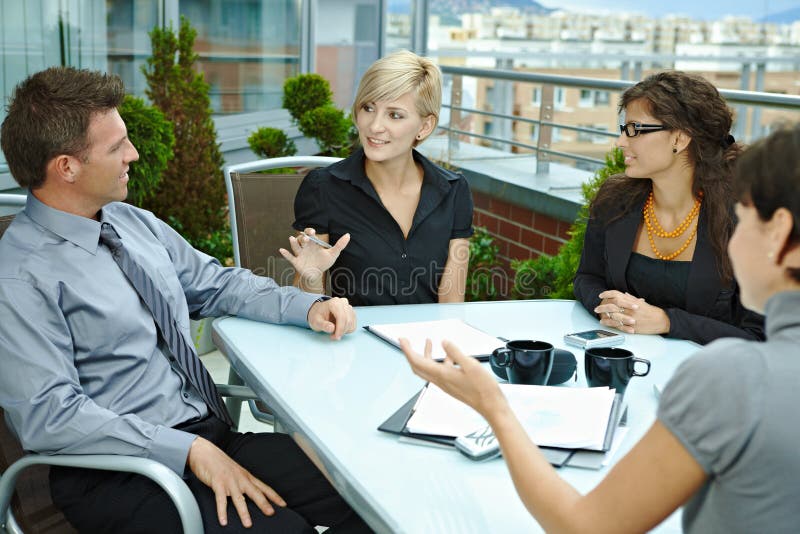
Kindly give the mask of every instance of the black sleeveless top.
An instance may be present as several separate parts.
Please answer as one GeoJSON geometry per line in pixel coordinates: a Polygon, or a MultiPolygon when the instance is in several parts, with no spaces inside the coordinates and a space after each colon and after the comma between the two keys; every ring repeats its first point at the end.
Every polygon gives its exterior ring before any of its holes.
{"type": "Polygon", "coordinates": [[[670,261],[653,258],[634,252],[630,257],[626,272],[626,278],[629,292],[637,297],[644,298],[647,303],[664,309],[669,308],[675,308],[686,309],[686,297],[688,277],[691,263],[690,261],[670,261]]]}

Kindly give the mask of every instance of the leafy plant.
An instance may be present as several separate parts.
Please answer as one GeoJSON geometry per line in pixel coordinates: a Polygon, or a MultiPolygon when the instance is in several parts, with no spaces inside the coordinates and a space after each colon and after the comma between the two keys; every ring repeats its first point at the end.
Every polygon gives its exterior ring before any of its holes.
{"type": "Polygon", "coordinates": [[[344,157],[348,156],[356,145],[358,137],[347,113],[335,107],[332,100],[332,93],[329,82],[323,77],[317,74],[301,74],[284,81],[282,106],[287,109],[303,135],[316,140],[321,155],[344,157]]]}
{"type": "Polygon", "coordinates": [[[277,128],[267,127],[262,127],[253,132],[248,138],[248,143],[252,151],[263,158],[272,158],[289,156],[293,156],[298,152],[295,143],[281,130],[277,128]]]}
{"type": "Polygon", "coordinates": [[[497,300],[501,296],[503,284],[500,283],[506,276],[497,257],[498,247],[493,243],[494,239],[485,227],[474,227],[474,233],[470,240],[470,254],[467,273],[465,301],[476,301],[497,300]]]}
{"type": "Polygon", "coordinates": [[[129,138],[139,153],[139,160],[130,166],[127,201],[139,207],[147,200],[152,198],[162,180],[162,176],[174,154],[173,149],[175,144],[174,129],[172,124],[158,108],[149,105],[142,99],[127,94],[119,108],[119,112],[127,127],[129,138]]]}
{"type": "Polygon", "coordinates": [[[300,121],[303,115],[310,110],[332,104],[332,92],[328,81],[319,74],[301,74],[294,77],[287,78],[284,83],[283,90],[282,106],[287,109],[295,121],[300,121]]]}
{"type": "MultiPolygon", "coordinates": [[[[144,202],[145,207],[156,213],[162,219],[173,222],[186,239],[200,248],[210,246],[205,240],[222,232],[227,225],[226,195],[222,171],[223,161],[211,116],[209,85],[195,67],[197,56],[193,49],[196,32],[185,17],[181,17],[180,27],[177,36],[171,28],[154,28],[150,35],[152,46],[152,55],[142,69],[148,83],[147,96],[174,125],[175,133],[174,159],[169,163],[155,194],[144,202]]],[[[233,255],[218,249],[215,256],[222,260],[233,255]]],[[[218,239],[213,242],[222,245],[223,241],[218,239]]]]}
{"type": "Polygon", "coordinates": [[[322,155],[331,156],[346,157],[351,152],[350,139],[350,131],[352,127],[352,122],[343,111],[332,105],[326,105],[309,110],[302,115],[298,124],[300,131],[307,137],[311,137],[317,140],[322,155]]]}
{"type": "Polygon", "coordinates": [[[584,201],[580,208],[576,220],[568,232],[570,239],[562,245],[555,256],[542,255],[533,259],[512,261],[512,268],[515,272],[515,282],[513,292],[514,298],[573,298],[573,281],[578,268],[583,247],[586,227],[589,217],[589,206],[601,186],[609,176],[624,172],[624,155],[620,149],[616,148],[605,155],[605,165],[596,171],[593,177],[582,185],[582,194],[584,201]]]}

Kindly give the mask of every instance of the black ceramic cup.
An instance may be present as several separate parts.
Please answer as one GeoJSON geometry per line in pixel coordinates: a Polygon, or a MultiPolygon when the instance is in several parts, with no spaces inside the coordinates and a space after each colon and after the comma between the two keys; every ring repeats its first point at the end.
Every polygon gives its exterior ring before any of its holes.
{"type": "Polygon", "coordinates": [[[490,362],[493,368],[505,369],[507,380],[513,384],[546,385],[552,371],[554,356],[554,348],[552,344],[543,341],[523,340],[508,341],[505,348],[498,348],[491,355],[490,362]]]}
{"type": "Polygon", "coordinates": [[[614,347],[594,347],[586,350],[584,361],[586,381],[590,387],[610,387],[615,389],[617,394],[624,395],[626,389],[631,378],[635,376],[646,376],[649,372],[651,364],[649,360],[635,357],[631,351],[614,347]],[[646,365],[644,372],[640,372],[635,369],[636,362],[646,365]]]}

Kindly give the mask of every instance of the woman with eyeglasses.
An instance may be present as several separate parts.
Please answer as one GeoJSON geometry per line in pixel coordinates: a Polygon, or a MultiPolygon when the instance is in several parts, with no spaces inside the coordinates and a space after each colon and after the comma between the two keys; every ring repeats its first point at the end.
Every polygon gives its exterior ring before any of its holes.
{"type": "MultiPolygon", "coordinates": [[[[552,468],[517,420],[493,377],[477,360],[463,355],[453,343],[444,343],[448,358],[442,364],[412,352],[407,342],[400,342],[415,373],[477,410],[491,425],[518,492],[525,506],[547,532],[647,532],[682,505],[683,531],[690,533],[795,533],[800,525],[800,456],[797,451],[800,423],[798,377],[800,373],[800,191],[800,125],[776,132],[744,152],[736,168],[735,185],[737,224],[727,247],[745,306],[766,313],[767,342],[730,339],[715,341],[681,364],[662,392],[655,423],[589,494],[581,495],[552,468]]],[[[645,118],[655,124],[654,115],[645,118]]]]}
{"type": "Polygon", "coordinates": [[[734,224],[731,186],[733,165],[742,149],[730,134],[732,113],[714,86],[702,77],[677,71],[654,74],[623,92],[619,107],[625,117],[617,143],[625,156],[626,173],[608,178],[591,204],[583,251],[574,283],[575,296],[591,312],[596,313],[602,324],[628,333],[659,334],[704,344],[721,337],[763,339],[763,317],[742,307],[726,249],[734,224]]]}

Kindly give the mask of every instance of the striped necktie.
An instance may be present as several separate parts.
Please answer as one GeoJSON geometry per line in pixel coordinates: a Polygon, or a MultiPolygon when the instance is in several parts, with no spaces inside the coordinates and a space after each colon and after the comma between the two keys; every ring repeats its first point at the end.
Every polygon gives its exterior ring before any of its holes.
{"type": "Polygon", "coordinates": [[[100,242],[109,248],[115,261],[132,284],[150,311],[158,328],[170,351],[191,383],[198,391],[212,412],[223,421],[232,426],[233,424],[222,399],[210,375],[198,356],[193,346],[188,343],[177,324],[169,304],[150,277],[125,249],[119,236],[111,224],[101,223],[100,242]]]}

